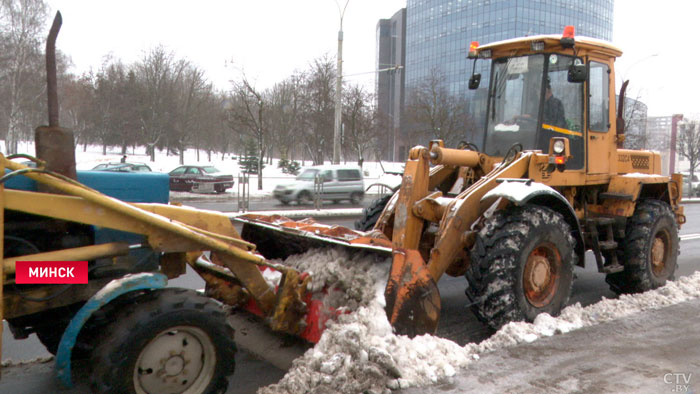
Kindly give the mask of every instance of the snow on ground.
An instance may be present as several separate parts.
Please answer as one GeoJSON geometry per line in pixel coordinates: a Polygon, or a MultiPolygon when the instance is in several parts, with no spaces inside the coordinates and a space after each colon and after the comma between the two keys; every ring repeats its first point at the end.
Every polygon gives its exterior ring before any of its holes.
{"type": "MultiPolygon", "coordinates": [[[[394,334],[385,314],[383,291],[387,276],[378,272],[385,268],[356,270],[355,274],[368,275],[361,280],[352,279],[356,283],[364,283],[365,288],[373,289],[374,298],[369,299],[360,297],[361,301],[354,312],[340,316],[337,321],[329,324],[319,343],[294,362],[292,367],[279,383],[258,390],[260,394],[294,393],[303,392],[317,393],[350,392],[384,393],[395,389],[449,382],[461,368],[480,358],[481,354],[502,348],[613,320],[644,311],[663,307],[700,297],[700,272],[669,283],[664,287],[641,294],[623,295],[616,299],[606,299],[586,307],[576,304],[568,307],[556,318],[546,314],[539,315],[533,323],[510,323],[488,339],[478,344],[472,343],[462,346],[446,339],[428,335],[411,338],[394,334]]],[[[333,272],[340,266],[352,266],[358,264],[364,266],[382,264],[368,257],[360,262],[355,256],[352,260],[341,251],[324,252],[315,256],[313,251],[299,257],[293,257],[298,261],[312,261],[318,271],[320,262],[332,261],[328,269],[333,272]],[[330,259],[327,253],[334,253],[330,259]]],[[[342,283],[350,279],[334,277],[342,283]]],[[[347,283],[345,288],[354,288],[347,283]]]]}
{"type": "MultiPolygon", "coordinates": [[[[186,199],[191,196],[215,198],[219,199],[227,195],[236,195],[238,186],[238,177],[240,170],[237,160],[233,159],[231,154],[227,154],[223,157],[219,154],[212,154],[210,162],[205,151],[200,150],[198,161],[195,149],[188,149],[184,156],[184,165],[213,165],[223,172],[234,175],[236,185],[225,195],[214,195],[187,193],[183,192],[173,193],[175,199],[186,199]]],[[[76,166],[78,170],[89,170],[102,163],[119,162],[122,157],[120,148],[113,147],[107,149],[107,155],[102,155],[102,146],[88,145],[86,152],[81,145],[76,148],[76,166]]],[[[294,175],[284,174],[277,166],[278,159],[273,159],[273,164],[267,164],[263,170],[263,190],[257,190],[257,175],[250,175],[250,197],[256,197],[270,196],[276,185],[284,183],[290,183],[294,181],[294,175]]],[[[154,171],[167,173],[179,166],[179,156],[166,154],[166,151],[157,151],[155,161],[150,161],[150,157],[145,153],[145,146],[127,150],[127,161],[147,164],[154,171]]],[[[401,183],[401,176],[385,174],[383,168],[387,171],[402,171],[404,163],[390,163],[364,162],[363,169],[365,176],[365,187],[375,183],[384,183],[392,187],[401,183]]],[[[23,141],[19,143],[18,149],[19,153],[35,154],[34,142],[23,141]]],[[[369,193],[380,193],[380,189],[375,187],[369,193]]],[[[306,161],[304,165],[309,166],[313,163],[306,161]]],[[[356,162],[346,162],[350,165],[356,165],[356,162]]]]}

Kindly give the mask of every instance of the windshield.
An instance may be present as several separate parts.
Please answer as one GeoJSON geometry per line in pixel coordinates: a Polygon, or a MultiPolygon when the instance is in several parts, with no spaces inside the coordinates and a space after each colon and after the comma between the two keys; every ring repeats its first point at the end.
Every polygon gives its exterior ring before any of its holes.
{"type": "Polygon", "coordinates": [[[202,167],[202,169],[205,173],[210,174],[221,172],[218,169],[212,166],[207,166],[209,167],[202,167]]]}
{"type": "Polygon", "coordinates": [[[583,123],[584,84],[568,82],[568,69],[574,64],[581,64],[581,59],[566,55],[551,53],[498,59],[494,63],[493,69],[485,146],[485,153],[495,156],[504,156],[514,144],[521,144],[524,150],[540,150],[547,153],[551,137],[569,138],[571,156],[567,163],[567,169],[582,169],[584,164],[583,123]]]}
{"type": "Polygon", "coordinates": [[[504,156],[510,147],[519,142],[526,149],[531,149],[535,147],[541,98],[545,55],[539,54],[535,55],[496,59],[493,66],[488,107],[486,140],[484,145],[486,154],[497,156],[504,156]]]}
{"type": "Polygon", "coordinates": [[[318,170],[316,169],[307,169],[301,172],[301,174],[297,176],[296,180],[313,181],[315,177],[315,176],[318,172],[318,170]]]}

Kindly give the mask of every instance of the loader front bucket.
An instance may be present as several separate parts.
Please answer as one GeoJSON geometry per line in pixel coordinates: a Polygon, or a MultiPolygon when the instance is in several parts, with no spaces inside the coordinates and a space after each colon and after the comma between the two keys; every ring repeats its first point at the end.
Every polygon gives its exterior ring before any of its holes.
{"type": "Polygon", "coordinates": [[[415,250],[406,250],[396,249],[393,253],[393,260],[389,279],[385,290],[386,312],[390,322],[397,333],[411,337],[426,334],[434,334],[437,328],[440,314],[441,304],[439,290],[419,252],[415,250]]]}
{"type": "Polygon", "coordinates": [[[330,226],[318,223],[310,219],[294,221],[282,216],[246,214],[234,219],[244,224],[241,234],[243,239],[256,245],[256,251],[268,259],[284,259],[291,255],[302,253],[310,249],[331,246],[342,247],[348,250],[370,252],[393,257],[390,274],[385,291],[386,309],[387,317],[397,333],[410,336],[432,334],[436,331],[441,307],[439,290],[419,252],[415,250],[393,249],[392,244],[389,240],[376,234],[359,232],[339,226],[330,226]]]}

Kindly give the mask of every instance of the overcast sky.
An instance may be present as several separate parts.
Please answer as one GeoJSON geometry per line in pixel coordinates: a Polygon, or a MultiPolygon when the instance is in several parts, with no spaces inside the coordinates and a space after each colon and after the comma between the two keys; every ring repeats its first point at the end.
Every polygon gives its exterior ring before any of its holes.
{"type": "MultiPolygon", "coordinates": [[[[77,73],[98,69],[105,56],[110,54],[128,63],[141,58],[148,49],[160,44],[198,65],[219,88],[228,88],[230,80],[238,78],[242,70],[263,89],[299,70],[306,69],[310,61],[325,54],[335,58],[340,15],[335,0],[202,0],[198,1],[158,0],[48,0],[53,11],[60,10],[63,16],[63,24],[56,46],[72,58],[77,73]]],[[[616,0],[613,43],[623,50],[623,56],[617,62],[618,86],[622,76],[631,80],[627,96],[640,99],[648,104],[650,116],[669,115],[673,113],[700,113],[700,100],[695,99],[700,90],[700,55],[697,50],[699,34],[695,27],[699,20],[700,2],[677,0],[616,0]]],[[[373,71],[375,62],[376,22],[381,18],[388,18],[406,4],[406,0],[350,0],[344,19],[344,74],[347,80],[363,84],[372,89],[374,78],[373,74],[353,75],[373,71]]]]}

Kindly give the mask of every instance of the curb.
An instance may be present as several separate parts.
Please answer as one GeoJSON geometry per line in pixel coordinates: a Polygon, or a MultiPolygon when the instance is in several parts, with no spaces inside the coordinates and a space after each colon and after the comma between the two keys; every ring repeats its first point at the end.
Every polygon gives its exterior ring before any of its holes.
{"type": "Polygon", "coordinates": [[[238,216],[249,214],[270,215],[280,215],[291,219],[294,218],[304,218],[309,217],[316,218],[339,217],[356,217],[362,215],[363,208],[349,208],[345,209],[337,209],[315,210],[292,210],[270,211],[259,211],[237,212],[223,212],[231,218],[235,218],[238,216]]]}

